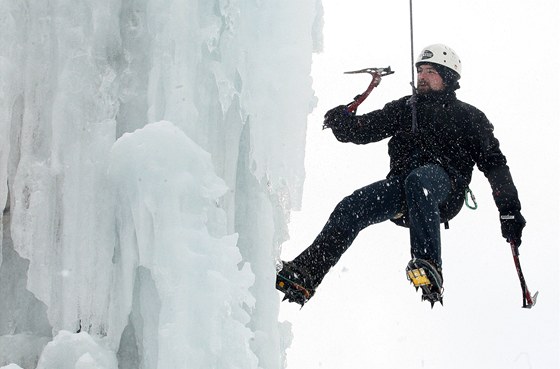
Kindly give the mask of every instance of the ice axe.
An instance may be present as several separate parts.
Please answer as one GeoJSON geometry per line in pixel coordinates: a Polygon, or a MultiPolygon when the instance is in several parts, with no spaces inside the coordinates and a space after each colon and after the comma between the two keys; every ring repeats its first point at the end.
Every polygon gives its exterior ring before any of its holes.
{"type": "Polygon", "coordinates": [[[346,74],[353,74],[366,73],[372,75],[372,80],[369,85],[367,89],[363,93],[356,96],[353,101],[347,105],[349,113],[354,113],[357,109],[360,104],[367,98],[374,88],[378,86],[381,80],[381,77],[384,76],[389,75],[394,73],[390,66],[386,68],[367,68],[359,70],[353,71],[343,72],[346,74]]]}
{"type": "Polygon", "coordinates": [[[538,291],[532,296],[528,289],[525,279],[522,272],[520,263],[519,258],[519,252],[518,245],[513,241],[511,241],[510,244],[514,260],[515,265],[517,272],[521,285],[523,296],[523,308],[527,308],[529,309],[533,307],[536,303],[538,295],[538,291]]]}

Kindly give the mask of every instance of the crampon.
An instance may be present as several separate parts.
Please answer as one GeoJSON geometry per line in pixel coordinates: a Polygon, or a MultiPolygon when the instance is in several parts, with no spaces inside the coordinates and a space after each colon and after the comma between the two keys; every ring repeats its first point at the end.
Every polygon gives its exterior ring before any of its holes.
{"type": "Polygon", "coordinates": [[[302,306],[313,296],[313,292],[298,284],[285,278],[278,276],[276,283],[276,288],[284,294],[283,302],[285,300],[287,300],[290,302],[294,302],[302,306]]]}
{"type": "Polygon", "coordinates": [[[429,301],[432,308],[436,302],[440,302],[443,307],[443,280],[441,275],[433,264],[423,259],[413,259],[408,264],[406,270],[408,280],[413,284],[416,290],[421,289],[422,291],[422,301],[429,301]]]}
{"type": "Polygon", "coordinates": [[[294,302],[302,306],[314,295],[315,291],[314,289],[309,287],[311,279],[306,273],[295,266],[290,262],[283,262],[281,270],[277,273],[276,282],[276,289],[285,294],[283,300],[287,300],[290,302],[294,302]]]}

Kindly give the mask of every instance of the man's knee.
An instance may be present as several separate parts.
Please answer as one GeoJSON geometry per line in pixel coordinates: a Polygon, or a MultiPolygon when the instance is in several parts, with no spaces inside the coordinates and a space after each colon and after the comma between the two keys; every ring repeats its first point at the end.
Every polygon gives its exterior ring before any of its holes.
{"type": "Polygon", "coordinates": [[[434,165],[430,165],[413,170],[405,180],[405,191],[409,202],[412,199],[420,200],[421,199],[426,199],[434,202],[440,205],[447,198],[451,190],[451,183],[448,175],[442,167],[434,165]]]}
{"type": "Polygon", "coordinates": [[[425,175],[421,169],[416,169],[411,172],[406,178],[404,182],[406,192],[410,192],[411,191],[418,192],[421,190],[427,191],[425,183],[425,175]]]}

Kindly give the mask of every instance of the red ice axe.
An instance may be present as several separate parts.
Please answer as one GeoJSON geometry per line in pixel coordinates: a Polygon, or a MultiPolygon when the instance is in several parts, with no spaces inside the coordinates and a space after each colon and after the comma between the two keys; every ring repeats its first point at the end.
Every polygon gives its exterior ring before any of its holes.
{"type": "Polygon", "coordinates": [[[390,67],[384,68],[367,68],[359,70],[353,71],[345,72],[345,74],[350,74],[367,73],[372,76],[372,80],[369,85],[367,89],[361,94],[356,96],[353,102],[348,105],[348,112],[353,113],[357,110],[358,106],[367,98],[374,88],[378,86],[381,80],[381,77],[384,76],[389,75],[394,73],[390,67]]]}
{"type": "Polygon", "coordinates": [[[519,258],[519,254],[518,245],[514,244],[516,243],[512,241],[510,243],[515,265],[517,272],[521,285],[523,296],[523,308],[527,308],[529,309],[533,307],[536,303],[538,295],[538,291],[532,296],[528,289],[525,279],[522,272],[520,263],[519,258]]]}

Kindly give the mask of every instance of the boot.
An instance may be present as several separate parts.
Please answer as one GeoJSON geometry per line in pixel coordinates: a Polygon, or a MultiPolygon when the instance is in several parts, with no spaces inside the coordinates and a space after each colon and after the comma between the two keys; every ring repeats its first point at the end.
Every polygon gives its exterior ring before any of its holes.
{"type": "Polygon", "coordinates": [[[422,301],[426,300],[430,302],[432,309],[435,302],[440,302],[443,306],[443,280],[441,268],[438,268],[434,262],[428,260],[418,259],[414,258],[408,264],[406,270],[408,280],[412,283],[417,291],[420,287],[422,290],[422,301]]]}
{"type": "Polygon", "coordinates": [[[276,288],[285,295],[283,300],[286,300],[300,304],[302,306],[314,295],[316,286],[313,281],[310,274],[307,271],[291,262],[282,262],[282,269],[277,273],[276,284],[276,288]]]}

